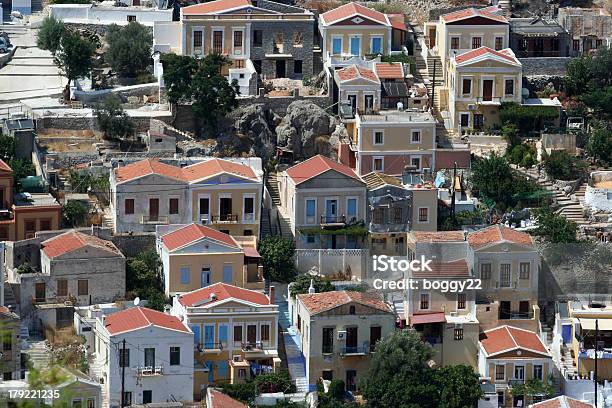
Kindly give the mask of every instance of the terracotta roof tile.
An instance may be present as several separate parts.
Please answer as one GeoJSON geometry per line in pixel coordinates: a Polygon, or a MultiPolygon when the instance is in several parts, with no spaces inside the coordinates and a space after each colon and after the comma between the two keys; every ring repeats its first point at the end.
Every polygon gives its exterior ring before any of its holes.
{"type": "Polygon", "coordinates": [[[402,188],[403,186],[400,179],[398,177],[389,175],[379,172],[372,172],[362,176],[363,181],[365,181],[368,189],[372,190],[377,189],[381,187],[389,185],[402,188]]]}
{"type": "Polygon", "coordinates": [[[232,236],[203,225],[192,223],[162,236],[161,239],[166,248],[171,251],[194,242],[203,238],[209,238],[238,249],[241,249],[239,245],[232,236]]]}
{"type": "Polygon", "coordinates": [[[190,333],[189,329],[176,317],[154,310],[142,307],[133,307],[106,316],[105,321],[105,326],[111,335],[132,331],[152,326],[190,333]]]}
{"type": "Polygon", "coordinates": [[[182,14],[187,15],[212,14],[225,12],[225,11],[243,7],[251,6],[251,0],[216,0],[214,1],[189,6],[182,8],[182,14]]]}
{"type": "Polygon", "coordinates": [[[12,168],[5,162],[1,159],[0,160],[0,171],[5,172],[13,172],[12,168]]]}
{"type": "Polygon", "coordinates": [[[190,182],[206,178],[223,173],[229,173],[246,178],[253,179],[258,179],[252,168],[243,164],[221,159],[212,159],[188,166],[182,169],[183,171],[184,179],[190,182]]]}
{"type": "Polygon", "coordinates": [[[480,342],[489,356],[508,351],[519,349],[527,350],[543,354],[549,355],[548,351],[537,334],[531,331],[526,330],[504,325],[484,332],[481,337],[480,342]]]}
{"type": "Polygon", "coordinates": [[[469,269],[465,259],[455,260],[457,261],[443,262],[431,262],[429,265],[432,271],[413,271],[413,277],[417,278],[432,277],[442,278],[459,277],[469,277],[469,269]]]}
{"type": "Polygon", "coordinates": [[[146,175],[155,174],[183,181],[183,174],[181,168],[160,162],[161,161],[150,159],[146,159],[115,169],[116,178],[117,182],[123,182],[132,180],[146,175]]]}
{"type": "Polygon", "coordinates": [[[402,14],[387,14],[387,16],[393,28],[396,29],[403,31],[407,31],[407,29],[405,21],[405,16],[402,14]]]}
{"type": "Polygon", "coordinates": [[[376,73],[380,79],[403,79],[404,77],[403,68],[402,63],[398,62],[394,62],[392,63],[376,63],[375,67],[376,73]]]}
{"type": "Polygon", "coordinates": [[[357,3],[351,2],[338,7],[322,14],[321,17],[326,24],[332,24],[346,19],[356,15],[363,17],[388,26],[389,24],[385,15],[385,14],[361,5],[357,3]]]}
{"type": "Polygon", "coordinates": [[[244,404],[217,390],[209,390],[211,406],[207,408],[249,408],[244,404]]]}
{"type": "Polygon", "coordinates": [[[460,64],[487,54],[497,56],[516,64],[520,62],[507,50],[497,51],[487,47],[481,47],[476,49],[466,52],[456,57],[455,60],[457,64],[460,64]]]}
{"type": "Polygon", "coordinates": [[[260,292],[246,289],[223,283],[215,283],[215,284],[190,292],[184,294],[179,297],[179,302],[186,307],[193,307],[201,302],[211,299],[211,295],[214,293],[216,297],[214,301],[207,302],[206,305],[208,305],[228,299],[234,299],[241,300],[263,306],[271,304],[268,296],[260,292]]]}
{"type": "Polygon", "coordinates": [[[431,232],[427,232],[413,231],[412,234],[415,238],[417,242],[446,242],[465,241],[465,236],[463,231],[447,231],[431,232]]]}
{"type": "Polygon", "coordinates": [[[312,294],[303,294],[297,295],[298,298],[309,311],[311,315],[317,314],[351,302],[359,303],[386,312],[392,313],[390,306],[386,304],[378,294],[364,292],[342,291],[332,291],[312,294]]]}
{"type": "Polygon", "coordinates": [[[297,184],[299,184],[320,175],[329,170],[333,170],[352,178],[361,181],[358,175],[349,167],[325,157],[320,155],[317,155],[286,170],[287,175],[297,184]]]}
{"type": "Polygon", "coordinates": [[[378,77],[375,72],[367,68],[355,65],[351,65],[344,68],[340,69],[335,72],[341,81],[346,81],[355,79],[360,78],[364,78],[378,83],[380,81],[378,77]]]}
{"type": "Polygon", "coordinates": [[[413,325],[417,324],[438,323],[445,323],[446,321],[445,312],[434,312],[431,313],[414,314],[410,316],[410,324],[413,325]]]}
{"type": "Polygon", "coordinates": [[[528,407],[532,408],[593,408],[593,404],[586,402],[580,401],[570,397],[564,395],[537,403],[533,404],[528,407]]]}
{"type": "Polygon", "coordinates": [[[461,10],[442,15],[441,17],[446,23],[450,23],[468,18],[477,17],[482,17],[486,18],[500,22],[509,23],[505,17],[493,14],[485,9],[468,8],[461,10]]]}
{"type": "Polygon", "coordinates": [[[98,237],[86,234],[76,231],[70,231],[44,241],[41,244],[43,252],[50,258],[54,258],[71,252],[86,246],[93,246],[116,254],[121,256],[121,252],[117,248],[112,242],[98,238],[98,237]]]}
{"type": "Polygon", "coordinates": [[[502,225],[494,225],[469,234],[468,237],[468,241],[471,247],[475,249],[494,243],[505,242],[509,242],[528,247],[533,247],[533,239],[529,234],[512,229],[502,225]]]}

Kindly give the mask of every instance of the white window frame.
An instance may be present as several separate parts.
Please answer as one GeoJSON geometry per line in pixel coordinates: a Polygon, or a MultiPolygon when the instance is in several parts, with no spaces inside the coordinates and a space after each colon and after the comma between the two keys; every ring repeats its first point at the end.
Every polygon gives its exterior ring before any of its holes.
{"type": "Polygon", "coordinates": [[[495,34],[494,35],[493,45],[492,49],[498,51],[505,49],[506,47],[505,35],[503,34],[497,33],[495,34]],[[501,43],[502,45],[500,50],[496,50],[496,48],[495,47],[497,38],[501,38],[502,39],[501,43]]]}
{"type": "Polygon", "coordinates": [[[256,206],[257,208],[256,199],[256,194],[254,193],[245,193],[243,194],[242,203],[242,213],[243,223],[255,223],[256,213],[256,206]],[[252,198],[253,200],[253,210],[252,217],[247,217],[247,213],[245,211],[245,202],[246,198],[252,198]]]}
{"type": "Polygon", "coordinates": [[[245,55],[245,46],[246,34],[245,29],[244,27],[234,28],[233,26],[232,31],[232,51],[233,55],[237,56],[241,56],[241,57],[245,55]],[[234,46],[234,38],[235,32],[242,32],[242,46],[238,48],[234,46]],[[241,52],[236,52],[238,50],[241,52]]]}
{"type": "Polygon", "coordinates": [[[472,98],[474,90],[474,77],[471,75],[462,75],[460,78],[461,80],[460,84],[461,82],[460,96],[466,98],[472,98]],[[468,94],[464,93],[463,88],[463,82],[464,78],[466,80],[470,80],[471,85],[470,86],[470,93],[468,94]]]}
{"type": "Polygon", "coordinates": [[[418,224],[426,224],[430,222],[430,208],[428,207],[418,207],[417,209],[416,220],[418,224]],[[420,221],[420,210],[422,209],[426,209],[427,211],[427,220],[425,221],[420,221]]]}
{"type": "MultiPolygon", "coordinates": [[[[217,204],[217,214],[219,221],[221,216],[220,211],[221,207],[220,203],[222,198],[228,198],[232,199],[232,207],[234,203],[233,200],[233,198],[231,193],[221,193],[218,195],[217,204]]],[[[209,202],[210,204],[210,199],[209,202]]]]}
{"type": "Polygon", "coordinates": [[[532,369],[532,378],[536,378],[535,373],[535,371],[536,367],[540,367],[541,373],[541,378],[537,378],[537,379],[542,380],[544,380],[544,365],[542,364],[533,364],[532,369]]]}
{"type": "Polygon", "coordinates": [[[513,76],[504,76],[503,79],[503,97],[506,98],[511,99],[515,97],[516,95],[516,86],[517,82],[515,77],[513,76]],[[513,93],[511,94],[506,94],[506,81],[508,80],[512,80],[513,82],[513,93]]]}
{"type": "Polygon", "coordinates": [[[374,129],[373,132],[373,145],[376,146],[383,146],[384,144],[384,129],[374,129]],[[382,141],[381,143],[377,143],[376,140],[376,135],[377,133],[381,133],[382,137],[382,141]]]}
{"type": "Polygon", "coordinates": [[[503,381],[507,380],[506,379],[506,364],[504,363],[495,363],[494,368],[494,372],[492,376],[494,382],[503,381]],[[503,368],[503,375],[504,375],[503,379],[497,379],[497,368],[498,366],[502,366],[503,368]]]}
{"type": "Polygon", "coordinates": [[[469,49],[471,50],[476,49],[478,48],[473,48],[473,39],[476,38],[480,38],[480,46],[479,48],[483,47],[484,36],[485,35],[481,34],[470,35],[470,40],[469,49]]]}
{"type": "Polygon", "coordinates": [[[512,286],[512,263],[510,262],[500,262],[499,265],[499,287],[502,288],[511,288],[512,286]],[[502,266],[504,265],[508,265],[510,266],[509,271],[509,275],[508,286],[502,286],[502,266]]]}
{"type": "Polygon", "coordinates": [[[372,35],[370,38],[370,53],[373,54],[375,53],[373,47],[374,39],[380,39],[381,44],[381,48],[380,53],[383,54],[384,52],[384,36],[380,35],[372,35]]]}
{"type": "MultiPolygon", "coordinates": [[[[221,26],[214,26],[212,27],[211,28],[211,35],[210,48],[210,52],[211,54],[214,50],[214,34],[217,30],[222,32],[222,38],[221,51],[222,55],[225,50],[225,27],[221,26]]],[[[232,36],[232,41],[233,41],[233,37],[232,36]]],[[[244,45],[244,41],[243,39],[243,43],[244,45]]],[[[233,42],[232,43],[233,46],[233,42]]]]}
{"type": "Polygon", "coordinates": [[[467,293],[465,292],[459,292],[457,293],[456,306],[456,310],[459,311],[463,311],[468,309],[468,302],[467,293]],[[459,297],[460,295],[464,295],[465,297],[465,303],[464,308],[459,308],[459,297]]]}
{"type": "Polygon", "coordinates": [[[484,81],[487,80],[491,80],[492,82],[492,101],[495,100],[496,96],[496,80],[495,76],[492,76],[488,75],[486,76],[481,76],[480,83],[480,97],[484,102],[484,81]]]}
{"type": "Polygon", "coordinates": [[[307,225],[316,225],[317,223],[317,198],[315,197],[305,197],[304,200],[304,224],[307,225]],[[314,215],[312,217],[313,220],[312,223],[308,222],[307,207],[307,202],[310,201],[314,201],[315,205],[314,211],[314,215]]]}
{"type": "Polygon", "coordinates": [[[413,144],[421,144],[423,139],[422,135],[423,133],[421,129],[411,129],[410,136],[410,143],[413,144]],[[419,137],[418,141],[414,141],[414,134],[416,133],[418,132],[419,137]]]}
{"type": "Polygon", "coordinates": [[[384,156],[373,156],[372,159],[372,171],[375,172],[384,172],[384,156]],[[376,169],[376,160],[377,160],[380,159],[381,161],[381,169],[376,169]]]}
{"type": "Polygon", "coordinates": [[[427,311],[431,310],[431,293],[427,292],[421,292],[419,293],[418,302],[418,310],[421,311],[427,311]],[[428,307],[426,308],[421,308],[421,299],[423,295],[426,295],[428,299],[427,303],[428,307]]]}
{"type": "Polygon", "coordinates": [[[199,194],[197,195],[198,203],[197,202],[198,209],[197,214],[198,220],[200,223],[202,219],[202,215],[200,211],[200,199],[205,198],[209,199],[208,200],[208,223],[212,222],[211,217],[212,217],[211,210],[211,195],[207,193],[208,194],[199,194]]]}
{"type": "Polygon", "coordinates": [[[205,28],[202,26],[196,26],[192,28],[191,34],[191,38],[192,56],[197,57],[199,56],[202,57],[205,55],[205,28]],[[196,53],[195,42],[195,32],[197,31],[201,31],[202,33],[202,44],[200,48],[200,54],[196,53]]]}
{"type": "Polygon", "coordinates": [[[330,46],[331,44],[331,50],[330,55],[341,55],[345,53],[343,51],[344,47],[343,40],[343,36],[339,35],[333,35],[332,34],[330,46]],[[334,40],[340,40],[340,54],[335,54],[334,51],[334,40]]]}
{"type": "Polygon", "coordinates": [[[523,365],[517,365],[515,364],[513,368],[513,376],[515,380],[525,380],[525,366],[523,365]],[[517,369],[518,369],[521,368],[522,370],[522,378],[518,378],[516,375],[517,373],[517,369]]]}
{"type": "Polygon", "coordinates": [[[451,35],[449,41],[449,50],[452,52],[456,50],[460,50],[461,48],[461,36],[453,35],[451,35]],[[452,41],[454,38],[458,39],[458,48],[455,48],[457,49],[452,48],[452,41]]]}
{"type": "Polygon", "coordinates": [[[410,159],[410,164],[411,166],[414,165],[413,162],[414,160],[418,160],[418,165],[416,165],[417,170],[420,170],[422,166],[421,167],[422,161],[422,157],[420,156],[411,156],[410,159]]]}

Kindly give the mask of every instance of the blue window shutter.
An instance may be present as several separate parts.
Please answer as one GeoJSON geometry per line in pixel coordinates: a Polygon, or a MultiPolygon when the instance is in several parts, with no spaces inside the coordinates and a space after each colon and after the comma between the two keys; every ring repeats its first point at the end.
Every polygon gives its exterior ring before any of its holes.
{"type": "Polygon", "coordinates": [[[355,199],[348,199],[347,207],[347,214],[352,217],[356,217],[357,213],[357,200],[355,199]]]}
{"type": "Polygon", "coordinates": [[[219,326],[219,335],[218,333],[220,343],[227,343],[228,337],[228,326],[222,325],[223,326],[219,326]]]}
{"type": "Polygon", "coordinates": [[[223,268],[223,281],[226,283],[232,283],[233,281],[233,274],[232,265],[224,265],[223,268]]]}
{"type": "Polygon", "coordinates": [[[342,41],[340,38],[336,38],[332,40],[332,53],[335,54],[341,54],[342,52],[342,41]]]}
{"type": "Polygon", "coordinates": [[[218,379],[222,380],[224,379],[228,379],[228,362],[224,360],[218,362],[218,379]]]}
{"type": "Polygon", "coordinates": [[[180,271],[181,275],[181,283],[184,284],[188,284],[190,281],[190,269],[187,267],[181,267],[180,271]]]}
{"type": "Polygon", "coordinates": [[[205,325],[204,328],[204,337],[205,348],[214,348],[214,326],[210,325],[205,325]]]}
{"type": "Polygon", "coordinates": [[[350,40],[350,46],[351,50],[350,50],[352,55],[360,55],[360,42],[361,42],[359,37],[352,37],[350,40]]]}
{"type": "Polygon", "coordinates": [[[372,52],[375,53],[381,53],[382,51],[382,39],[380,38],[373,38],[372,41],[372,52]]]}
{"type": "Polygon", "coordinates": [[[309,217],[314,217],[315,215],[315,201],[313,200],[307,200],[306,203],[306,215],[309,217]]]}
{"type": "Polygon", "coordinates": [[[201,338],[200,335],[201,331],[200,330],[200,326],[198,325],[189,325],[189,327],[194,334],[194,343],[200,343],[201,338]]]}

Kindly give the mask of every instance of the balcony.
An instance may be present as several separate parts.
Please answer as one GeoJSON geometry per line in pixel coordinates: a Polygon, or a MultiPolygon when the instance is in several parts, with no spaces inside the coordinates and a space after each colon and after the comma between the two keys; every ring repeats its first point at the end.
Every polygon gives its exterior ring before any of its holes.
{"type": "Polygon", "coordinates": [[[201,353],[201,354],[212,353],[218,353],[224,350],[224,346],[223,342],[205,342],[203,343],[198,343],[197,348],[196,346],[197,351],[201,353]]]}
{"type": "Polygon", "coordinates": [[[346,216],[342,215],[343,216],[329,215],[321,215],[320,219],[320,223],[322,227],[341,227],[345,225],[346,223],[346,216]]]}
{"type": "Polygon", "coordinates": [[[528,312],[514,311],[505,312],[501,310],[500,309],[499,318],[501,320],[514,320],[529,319],[533,319],[534,317],[534,312],[532,311],[528,312]]]}
{"type": "Polygon", "coordinates": [[[502,98],[498,97],[477,97],[475,102],[479,105],[485,105],[492,106],[501,105],[501,102],[502,98]]]}
{"type": "Polygon", "coordinates": [[[163,366],[144,366],[142,367],[138,367],[137,370],[139,376],[156,376],[163,375],[163,366]]]}
{"type": "Polygon", "coordinates": [[[213,215],[211,218],[211,223],[217,224],[238,223],[238,215],[234,214],[223,214],[219,215],[213,215]]]}
{"type": "Polygon", "coordinates": [[[168,216],[150,215],[143,215],[142,214],[140,223],[143,224],[169,224],[169,218],[168,216]]]}
{"type": "Polygon", "coordinates": [[[511,388],[515,386],[524,384],[525,382],[525,380],[523,379],[511,379],[509,380],[508,381],[508,386],[511,388]]]}
{"type": "Polygon", "coordinates": [[[32,299],[32,305],[59,305],[72,306],[76,303],[76,299],[72,296],[45,297],[38,297],[34,296],[32,299]]]}
{"type": "Polygon", "coordinates": [[[241,348],[243,352],[261,352],[264,348],[263,342],[259,341],[257,342],[246,342],[241,344],[241,348]]]}
{"type": "Polygon", "coordinates": [[[370,353],[370,349],[369,345],[365,344],[361,346],[347,346],[341,347],[339,354],[342,356],[364,356],[369,354],[370,353]]]}

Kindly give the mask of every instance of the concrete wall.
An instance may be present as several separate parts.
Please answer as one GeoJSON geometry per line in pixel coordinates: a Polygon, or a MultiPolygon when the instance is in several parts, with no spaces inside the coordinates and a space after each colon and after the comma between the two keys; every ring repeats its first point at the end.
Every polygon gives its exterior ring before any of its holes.
{"type": "Polygon", "coordinates": [[[91,24],[105,26],[112,24],[127,25],[129,16],[136,19],[136,21],[144,25],[151,26],[157,21],[172,21],[173,9],[161,10],[155,8],[133,7],[116,7],[76,4],[56,4],[49,6],[50,15],[66,22],[87,25],[91,24]]]}

